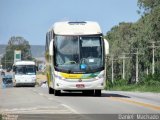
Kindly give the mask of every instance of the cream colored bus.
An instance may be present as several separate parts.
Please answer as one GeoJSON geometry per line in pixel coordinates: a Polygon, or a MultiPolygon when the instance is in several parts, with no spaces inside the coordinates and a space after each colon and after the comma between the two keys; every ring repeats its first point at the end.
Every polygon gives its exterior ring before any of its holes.
{"type": "Polygon", "coordinates": [[[47,73],[49,93],[51,94],[60,95],[61,91],[81,91],[86,94],[90,94],[98,96],[102,95],[101,94],[101,90],[104,89],[106,78],[105,76],[106,72],[105,61],[105,57],[109,52],[109,45],[107,41],[103,37],[99,24],[96,22],[87,21],[83,22],[71,22],[68,21],[64,22],[57,22],[51,27],[47,33],[46,38],[46,43],[45,47],[46,51],[46,57],[48,54],[48,69],[47,73]]]}

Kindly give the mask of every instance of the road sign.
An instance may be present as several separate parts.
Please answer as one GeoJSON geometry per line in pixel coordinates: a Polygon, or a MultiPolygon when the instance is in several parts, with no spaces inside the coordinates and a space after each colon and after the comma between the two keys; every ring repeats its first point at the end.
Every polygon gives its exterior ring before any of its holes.
{"type": "Polygon", "coordinates": [[[21,60],[21,50],[15,50],[14,53],[14,63],[21,60]]]}

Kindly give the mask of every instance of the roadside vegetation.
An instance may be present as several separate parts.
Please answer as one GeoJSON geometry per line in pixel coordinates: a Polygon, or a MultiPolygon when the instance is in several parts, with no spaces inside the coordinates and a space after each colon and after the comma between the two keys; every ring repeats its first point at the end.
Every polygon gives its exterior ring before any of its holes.
{"type": "Polygon", "coordinates": [[[145,78],[137,83],[133,84],[128,83],[128,80],[121,79],[119,80],[114,81],[114,83],[113,83],[109,81],[108,80],[106,89],[108,90],[123,91],[133,91],[148,92],[154,92],[159,93],[160,91],[160,75],[156,74],[158,75],[149,75],[145,78]]]}
{"type": "Polygon", "coordinates": [[[129,22],[129,23],[124,22],[118,23],[120,24],[115,26],[106,34],[105,38],[109,41],[110,47],[110,54],[107,59],[107,85],[106,89],[115,90],[139,91],[156,92],[160,92],[160,36],[160,1],[156,0],[138,0],[139,11],[138,9],[137,13],[141,16],[140,18],[137,22],[133,23],[129,22]],[[123,64],[125,65],[125,69],[123,69],[123,64]],[[125,76],[123,76],[123,73],[125,73],[125,76]],[[124,61],[125,59],[125,63],[123,63],[124,61]],[[138,73],[138,75],[135,74],[138,73]]]}

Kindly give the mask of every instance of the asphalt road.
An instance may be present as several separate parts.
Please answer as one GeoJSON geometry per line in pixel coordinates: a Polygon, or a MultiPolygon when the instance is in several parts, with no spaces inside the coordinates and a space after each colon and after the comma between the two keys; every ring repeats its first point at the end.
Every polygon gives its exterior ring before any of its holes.
{"type": "MultiPolygon", "coordinates": [[[[111,91],[103,91],[101,97],[87,96],[83,96],[83,94],[79,93],[69,93],[63,92],[61,96],[56,96],[48,94],[48,92],[47,88],[37,87],[20,87],[14,88],[16,87],[2,88],[1,86],[0,91],[0,113],[11,114],[69,114],[67,115],[74,114],[146,114],[150,113],[156,114],[160,114],[160,93],[145,93],[133,92],[111,91]]],[[[92,118],[96,119],[96,116],[92,116],[92,118]]]]}

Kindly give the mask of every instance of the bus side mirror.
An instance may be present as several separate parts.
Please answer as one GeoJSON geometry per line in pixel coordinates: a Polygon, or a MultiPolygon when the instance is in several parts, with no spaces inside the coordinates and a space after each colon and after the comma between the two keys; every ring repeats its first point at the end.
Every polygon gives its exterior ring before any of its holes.
{"type": "Polygon", "coordinates": [[[49,55],[52,56],[53,56],[53,44],[54,40],[53,38],[50,42],[49,47],[49,55]]]}
{"type": "Polygon", "coordinates": [[[109,44],[107,40],[105,39],[104,38],[104,43],[105,55],[106,57],[109,53],[109,44]]]}

